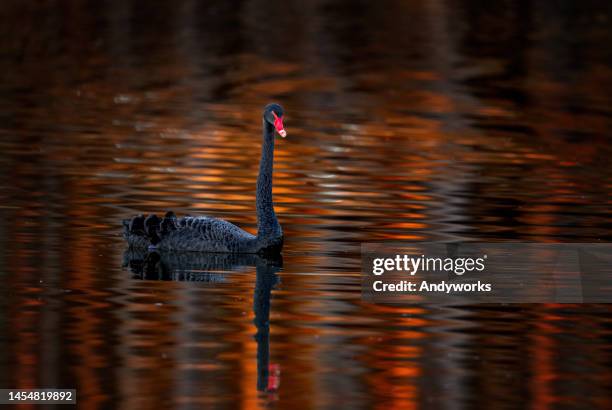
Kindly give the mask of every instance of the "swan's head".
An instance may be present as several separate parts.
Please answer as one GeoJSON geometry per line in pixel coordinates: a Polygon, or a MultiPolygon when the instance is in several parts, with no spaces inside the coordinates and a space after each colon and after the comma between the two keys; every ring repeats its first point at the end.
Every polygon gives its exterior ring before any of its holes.
{"type": "Polygon", "coordinates": [[[279,104],[273,103],[267,105],[264,110],[263,116],[264,120],[273,125],[278,133],[281,137],[285,138],[287,134],[284,128],[283,121],[284,110],[279,104]]]}

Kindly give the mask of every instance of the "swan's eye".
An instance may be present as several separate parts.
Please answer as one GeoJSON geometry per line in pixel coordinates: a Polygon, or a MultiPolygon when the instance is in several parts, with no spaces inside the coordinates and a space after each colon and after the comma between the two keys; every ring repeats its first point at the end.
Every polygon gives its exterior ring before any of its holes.
{"type": "Polygon", "coordinates": [[[285,138],[287,134],[285,130],[284,129],[282,118],[284,117],[280,116],[280,118],[273,110],[272,113],[275,119],[274,121],[274,125],[277,131],[281,137],[285,138]]]}

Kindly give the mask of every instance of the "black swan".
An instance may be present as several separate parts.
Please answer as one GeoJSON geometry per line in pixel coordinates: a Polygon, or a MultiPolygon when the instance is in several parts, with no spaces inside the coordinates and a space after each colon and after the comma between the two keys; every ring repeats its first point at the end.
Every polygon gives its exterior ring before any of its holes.
{"type": "Polygon", "coordinates": [[[224,220],[208,217],[196,217],[186,216],[178,219],[173,212],[167,212],[163,219],[153,214],[146,217],[142,215],[123,221],[124,235],[130,247],[135,248],[207,252],[216,253],[247,253],[272,254],[281,252],[283,241],[283,233],[274,211],[272,196],[272,179],[275,130],[282,138],[286,137],[283,122],[284,111],[279,104],[270,104],[265,107],[263,114],[263,143],[256,189],[256,204],[258,227],[257,236],[253,235],[224,220]]]}

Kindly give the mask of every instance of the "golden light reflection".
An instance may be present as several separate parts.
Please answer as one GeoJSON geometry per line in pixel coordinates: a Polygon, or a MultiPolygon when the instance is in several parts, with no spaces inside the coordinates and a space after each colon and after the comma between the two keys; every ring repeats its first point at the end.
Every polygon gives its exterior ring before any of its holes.
{"type": "MultiPolygon", "coordinates": [[[[148,10],[146,26],[131,8],[99,2],[61,4],[24,2],[4,7],[1,67],[6,85],[0,98],[4,113],[0,165],[0,255],[6,274],[0,277],[8,294],[0,312],[6,325],[0,343],[7,353],[0,376],[14,387],[38,387],[42,382],[78,387],[80,408],[155,408],[194,404],[219,407],[261,408],[276,405],[310,408],[333,406],[341,395],[352,408],[375,396],[379,408],[417,408],[433,392],[444,406],[452,402],[451,393],[440,386],[422,391],[433,377],[456,377],[465,400],[505,394],[510,405],[550,408],[561,399],[555,393],[564,377],[583,377],[580,368],[560,368],[562,343],[578,353],[594,346],[605,352],[605,319],[595,319],[585,306],[552,313],[554,307],[506,313],[457,308],[451,321],[432,307],[371,306],[361,302],[359,291],[359,244],[376,240],[608,241],[610,193],[610,69],[601,50],[609,36],[587,4],[581,17],[591,28],[576,29],[562,13],[551,15],[541,4],[510,6],[512,20],[489,15],[487,9],[401,1],[382,7],[367,2],[346,8],[333,2],[323,8],[301,3],[270,27],[257,23],[265,4],[255,1],[230,12],[189,1],[177,7],[162,4],[148,10]],[[120,221],[134,214],[174,210],[179,214],[211,214],[255,231],[255,188],[261,139],[261,107],[273,99],[285,105],[288,138],[276,143],[274,185],[276,210],[287,238],[281,284],[272,294],[271,358],[281,371],[279,391],[266,396],[257,392],[257,343],[254,339],[252,272],[233,271],[220,283],[137,281],[122,267],[120,221]],[[569,342],[559,335],[562,320],[572,325],[590,323],[597,332],[571,335],[569,342]],[[429,358],[433,349],[441,355],[459,350],[464,360],[451,361],[459,376],[429,358]],[[534,342],[526,348],[532,374],[505,360],[525,347],[525,338],[534,342]],[[523,377],[534,397],[526,399],[504,376],[523,377]],[[510,24],[525,13],[539,25],[510,24]],[[576,52],[574,44],[581,44],[580,64],[566,64],[576,52]],[[440,323],[457,325],[450,331],[440,323]]],[[[567,388],[566,399],[578,400],[590,395],[601,408],[609,408],[609,399],[596,389],[610,380],[601,356],[582,356],[582,367],[592,369],[591,389],[567,388]]]]}

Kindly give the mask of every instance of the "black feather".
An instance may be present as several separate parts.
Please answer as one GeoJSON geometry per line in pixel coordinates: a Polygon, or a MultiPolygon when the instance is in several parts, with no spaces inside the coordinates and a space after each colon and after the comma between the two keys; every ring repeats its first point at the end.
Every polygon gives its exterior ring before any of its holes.
{"type": "Polygon", "coordinates": [[[157,245],[161,241],[160,234],[160,228],[161,220],[156,214],[151,214],[146,218],[144,223],[145,227],[146,234],[148,237],[152,245],[157,245]]]}
{"type": "Polygon", "coordinates": [[[169,233],[177,229],[177,219],[175,214],[171,211],[167,212],[164,218],[161,223],[160,228],[161,236],[163,237],[169,233]]]}
{"type": "Polygon", "coordinates": [[[145,235],[145,223],[144,225],[145,220],[144,216],[140,214],[133,218],[132,219],[129,223],[129,231],[131,234],[140,235],[145,235]]]}

